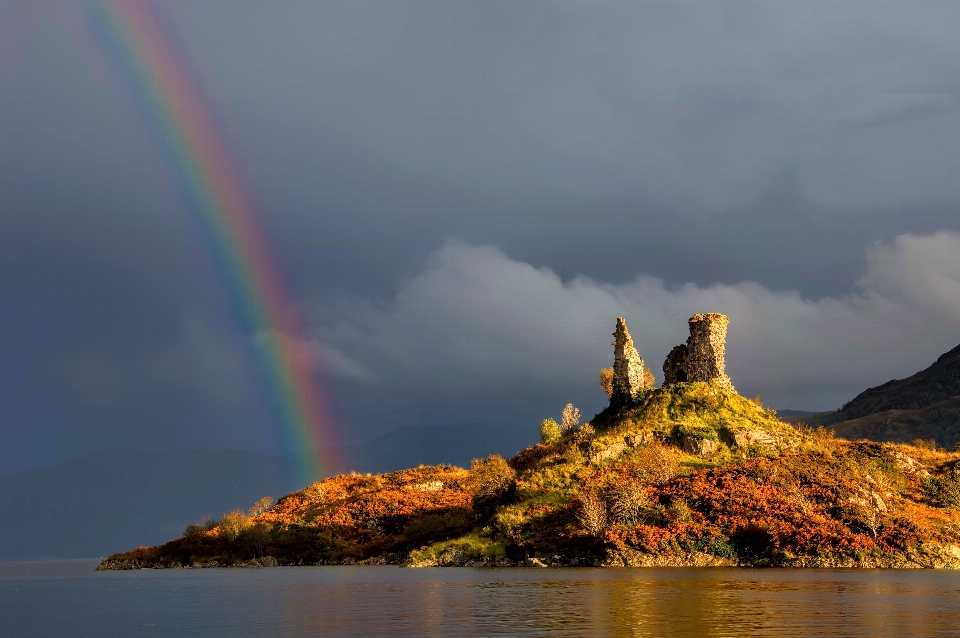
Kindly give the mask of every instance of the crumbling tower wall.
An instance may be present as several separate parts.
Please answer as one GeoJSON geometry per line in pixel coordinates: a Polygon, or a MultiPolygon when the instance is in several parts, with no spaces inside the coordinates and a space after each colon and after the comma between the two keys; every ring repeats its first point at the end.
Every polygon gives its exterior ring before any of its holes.
{"type": "Polygon", "coordinates": [[[687,381],[687,374],[684,368],[684,361],[687,351],[687,346],[683,344],[674,347],[668,355],[663,365],[664,379],[664,386],[687,381]]]}
{"type": "Polygon", "coordinates": [[[644,363],[635,347],[624,318],[618,317],[614,335],[615,356],[612,381],[613,391],[611,398],[611,403],[622,403],[637,396],[638,392],[644,387],[644,363]]]}
{"type": "Polygon", "coordinates": [[[727,316],[716,313],[695,314],[688,322],[690,334],[685,345],[676,346],[670,353],[664,363],[665,385],[687,381],[703,381],[716,380],[732,390],[734,386],[725,372],[725,342],[729,320],[727,316]]]}

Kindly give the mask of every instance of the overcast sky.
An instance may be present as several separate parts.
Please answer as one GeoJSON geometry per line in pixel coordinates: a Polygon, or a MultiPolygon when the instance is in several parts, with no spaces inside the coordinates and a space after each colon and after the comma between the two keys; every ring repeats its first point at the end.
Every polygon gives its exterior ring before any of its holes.
{"type": "MultiPolygon", "coordinates": [[[[914,373],[960,342],[960,4],[953,2],[288,2],[211,2],[155,2],[211,109],[255,200],[271,247],[310,328],[309,343],[343,440],[352,444],[404,425],[491,424],[531,428],[572,400],[589,416],[604,407],[596,370],[612,363],[611,337],[617,315],[626,317],[640,352],[662,381],[662,358],[686,337],[686,318],[699,311],[729,314],[728,371],[739,391],[777,408],[834,409],[868,386],[914,373]]],[[[245,334],[162,147],[104,38],[96,2],[0,2],[0,470],[21,469],[104,448],[222,447],[277,451],[251,347],[264,335],[245,334]]]]}

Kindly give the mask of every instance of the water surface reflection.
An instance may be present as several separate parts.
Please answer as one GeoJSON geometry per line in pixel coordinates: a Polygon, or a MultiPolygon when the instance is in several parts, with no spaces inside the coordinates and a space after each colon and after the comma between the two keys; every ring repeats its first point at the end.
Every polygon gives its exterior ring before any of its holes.
{"type": "Polygon", "coordinates": [[[528,570],[442,569],[412,570],[389,567],[331,567],[248,570],[170,570],[94,573],[90,562],[0,564],[0,636],[126,636],[136,633],[177,636],[341,636],[465,636],[536,635],[601,636],[921,636],[960,635],[960,575],[949,572],[871,570],[606,569],[528,570]]]}

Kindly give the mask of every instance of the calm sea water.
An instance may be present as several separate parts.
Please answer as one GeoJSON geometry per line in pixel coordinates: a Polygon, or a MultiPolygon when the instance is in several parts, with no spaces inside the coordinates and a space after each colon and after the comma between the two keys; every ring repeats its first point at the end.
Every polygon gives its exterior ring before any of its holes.
{"type": "Polygon", "coordinates": [[[572,636],[915,636],[960,635],[960,574],[946,571],[760,570],[718,569],[402,569],[394,567],[314,567],[255,569],[155,570],[94,573],[95,561],[54,561],[26,563],[0,563],[0,636],[378,636],[382,635],[447,636],[557,635],[572,636]]]}

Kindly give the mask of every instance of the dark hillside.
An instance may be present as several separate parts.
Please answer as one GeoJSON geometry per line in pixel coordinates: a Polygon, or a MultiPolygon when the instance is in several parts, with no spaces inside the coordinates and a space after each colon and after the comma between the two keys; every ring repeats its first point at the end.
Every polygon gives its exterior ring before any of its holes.
{"type": "Polygon", "coordinates": [[[835,422],[846,421],[873,414],[891,411],[915,411],[960,397],[960,344],[957,347],[940,356],[933,365],[905,379],[889,381],[879,386],[867,389],[842,407],[836,414],[835,422]]]}
{"type": "Polygon", "coordinates": [[[785,417],[790,422],[801,421],[829,426],[834,429],[837,435],[849,439],[866,438],[879,441],[908,442],[920,439],[932,439],[942,447],[954,448],[960,441],[960,345],[936,359],[933,365],[905,379],[891,381],[864,391],[837,411],[797,417],[785,417]]]}

